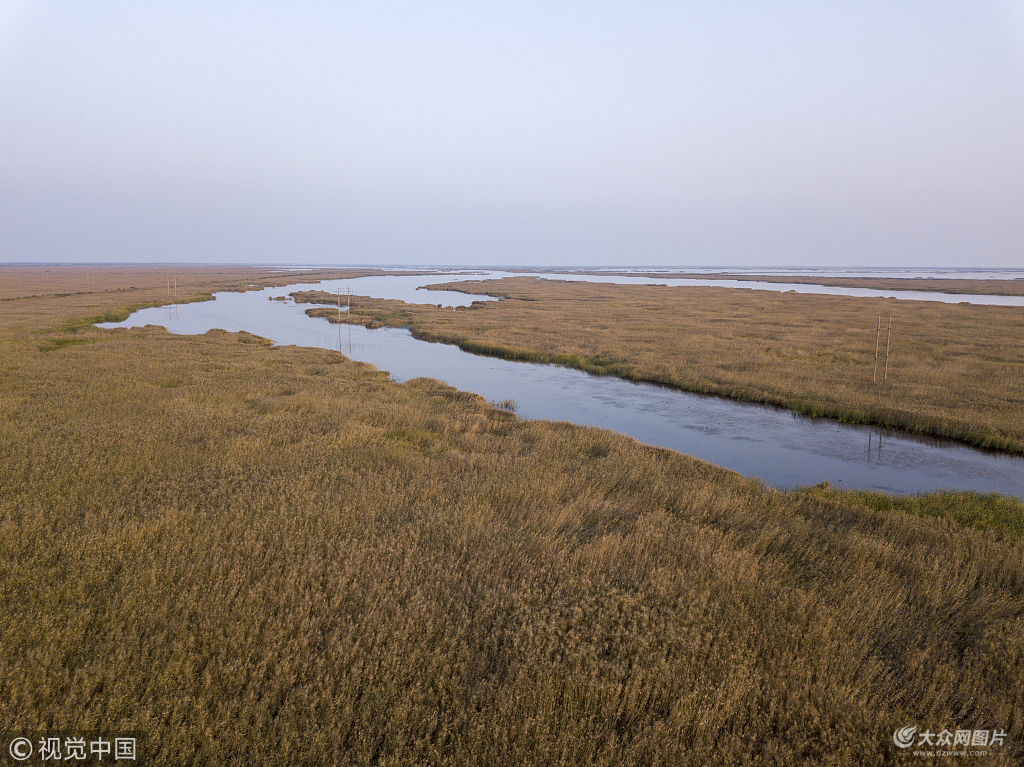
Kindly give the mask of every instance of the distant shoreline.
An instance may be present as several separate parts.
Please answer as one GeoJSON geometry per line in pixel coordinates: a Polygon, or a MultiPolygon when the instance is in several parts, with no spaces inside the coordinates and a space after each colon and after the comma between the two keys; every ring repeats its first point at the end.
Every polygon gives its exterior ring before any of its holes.
{"type": "MultiPolygon", "coordinates": [[[[669,272],[612,271],[588,269],[549,270],[550,274],[644,277],[655,279],[691,279],[698,280],[723,279],[746,281],[816,285],[827,287],[933,292],[957,295],[961,294],[1017,296],[1024,296],[1024,273],[1021,277],[1010,279],[908,277],[845,277],[773,274],[769,275],[730,272],[700,273],[683,271],[669,272]]],[[[512,271],[527,271],[516,269],[512,271]]]]}

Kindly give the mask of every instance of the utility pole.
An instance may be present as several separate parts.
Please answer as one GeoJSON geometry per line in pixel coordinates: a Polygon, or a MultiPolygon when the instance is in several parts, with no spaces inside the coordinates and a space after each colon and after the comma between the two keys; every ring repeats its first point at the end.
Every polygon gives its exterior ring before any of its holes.
{"type": "Polygon", "coordinates": [[[880,317],[878,317],[876,328],[876,344],[874,360],[873,377],[873,383],[877,383],[877,364],[880,328],[880,317]]]}
{"type": "Polygon", "coordinates": [[[883,381],[887,379],[887,373],[889,354],[890,343],[891,333],[891,314],[888,319],[887,342],[886,351],[885,368],[883,381]]]}

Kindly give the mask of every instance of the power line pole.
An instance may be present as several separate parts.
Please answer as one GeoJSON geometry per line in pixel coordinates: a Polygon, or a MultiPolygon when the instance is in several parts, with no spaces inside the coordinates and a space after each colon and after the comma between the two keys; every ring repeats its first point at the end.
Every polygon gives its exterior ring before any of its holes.
{"type": "Polygon", "coordinates": [[[876,331],[876,344],[874,360],[873,377],[873,383],[877,383],[877,363],[879,342],[880,326],[880,316],[877,320],[876,331]]]}
{"type": "Polygon", "coordinates": [[[883,381],[887,380],[887,373],[889,354],[890,343],[891,333],[891,314],[888,319],[887,341],[886,352],[885,367],[883,381]]]}

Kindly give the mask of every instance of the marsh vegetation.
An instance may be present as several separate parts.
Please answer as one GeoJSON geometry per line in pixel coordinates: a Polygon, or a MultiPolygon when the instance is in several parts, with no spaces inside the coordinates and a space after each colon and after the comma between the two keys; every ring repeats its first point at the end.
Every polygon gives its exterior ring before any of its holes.
{"type": "MultiPolygon", "coordinates": [[[[444,284],[443,288],[503,297],[504,301],[481,303],[460,311],[354,296],[351,318],[344,318],[321,307],[309,313],[334,321],[407,326],[417,338],[457,345],[467,351],[521,361],[550,362],[591,372],[670,385],[686,390],[781,406],[800,413],[955,439],[972,445],[1024,453],[1024,312],[1019,308],[694,287],[665,287],[566,282],[521,277],[498,280],[444,284]],[[884,371],[887,322],[891,315],[893,328],[888,373],[884,371]],[[882,317],[879,368],[875,369],[876,327],[882,317]]],[[[296,301],[324,302],[325,293],[296,293],[296,301]]]]}
{"type": "MultiPolygon", "coordinates": [[[[914,721],[929,727],[1004,729],[1010,737],[984,764],[1015,764],[1023,757],[1024,577],[1023,505],[1016,499],[958,494],[901,501],[819,487],[786,494],[686,456],[597,429],[528,420],[431,379],[399,383],[334,351],[269,346],[255,336],[213,331],[201,337],[175,336],[155,327],[128,330],[68,329],[70,321],[161,298],[157,286],[133,291],[13,299],[0,304],[0,455],[0,716],[9,730],[134,730],[145,756],[156,764],[517,764],[887,764],[896,759],[892,731],[914,721]]],[[[256,270],[196,274],[188,290],[207,294],[227,283],[277,278],[256,270]]],[[[545,300],[495,303],[529,323],[541,323],[545,300]]],[[[469,317],[491,338],[493,317],[472,309],[445,312],[455,333],[469,317]]],[[[607,302],[607,323],[639,309],[607,302]]],[[[524,338],[544,338],[541,325],[526,324],[524,338]]]]}
{"type": "Polygon", "coordinates": [[[581,274],[616,275],[632,277],[648,277],[654,279],[691,278],[695,280],[711,280],[715,279],[790,284],[819,285],[833,287],[893,291],[932,292],[952,294],[1018,296],[1024,295],[1024,277],[1009,279],[946,278],[938,277],[849,277],[830,275],[754,275],[745,273],[711,272],[694,273],[665,271],[648,272],[638,271],[616,271],[576,269],[552,272],[551,276],[557,280],[559,274],[581,274]]]}

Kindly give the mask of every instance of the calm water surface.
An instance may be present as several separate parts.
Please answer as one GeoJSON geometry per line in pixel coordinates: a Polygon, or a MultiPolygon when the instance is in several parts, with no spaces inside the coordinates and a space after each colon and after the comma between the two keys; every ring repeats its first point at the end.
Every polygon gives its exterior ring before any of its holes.
{"type": "MultiPolygon", "coordinates": [[[[810,294],[839,295],[870,298],[892,298],[904,300],[931,301],[954,304],[959,303],[1024,307],[1024,296],[1003,296],[968,294],[951,294],[927,291],[880,290],[793,283],[778,283],[749,280],[679,278],[660,278],[601,275],[578,275],[538,274],[533,276],[556,280],[645,285],[664,285],[679,287],[692,287],[697,286],[799,293],[810,294]]],[[[486,277],[477,277],[473,279],[497,279],[511,275],[501,272],[492,272],[486,277]]],[[[434,282],[445,282],[439,279],[434,282]]]]}
{"type": "MultiPolygon", "coordinates": [[[[726,274],[781,277],[792,276],[826,278],[830,277],[871,278],[923,278],[1005,280],[1024,279],[1024,269],[988,268],[922,268],[918,267],[864,268],[802,267],[752,267],[724,268],[720,266],[704,267],[614,267],[596,268],[589,270],[599,273],[605,272],[642,273],[670,273],[687,272],[693,274],[726,274]]],[[[539,271],[557,274],[557,270],[543,269],[539,271]]]]}
{"type": "MultiPolygon", "coordinates": [[[[948,294],[931,291],[876,290],[793,283],[778,283],[749,280],[653,277],[596,274],[576,275],[545,272],[485,270],[464,270],[459,273],[393,277],[371,277],[354,280],[326,281],[320,286],[289,287],[285,293],[300,289],[329,289],[333,293],[340,284],[343,293],[350,285],[354,294],[382,298],[396,298],[412,303],[440,303],[442,299],[431,299],[435,291],[416,290],[426,285],[456,281],[499,279],[516,276],[532,276],[540,279],[635,285],[664,285],[678,287],[711,287],[876,298],[892,298],[908,300],[1024,307],[1024,296],[998,296],[971,294],[948,294]]],[[[958,272],[960,277],[975,279],[1007,279],[1024,278],[1024,271],[1007,270],[1000,272],[958,272]]],[[[892,273],[838,273],[834,276],[938,276],[952,278],[954,274],[896,271],[892,273]]],[[[467,305],[474,300],[494,300],[484,295],[465,299],[444,299],[444,306],[467,305]]],[[[813,272],[810,276],[827,277],[832,273],[813,272]]],[[[760,270],[757,274],[765,274],[768,270],[760,270]]],[[[456,292],[447,296],[460,296],[456,292]]]]}
{"type": "MultiPolygon", "coordinates": [[[[215,301],[139,311],[123,323],[107,323],[101,327],[129,327],[157,324],[179,334],[201,334],[215,327],[233,332],[244,330],[272,339],[277,344],[330,348],[388,371],[397,382],[423,376],[440,379],[460,389],[476,392],[491,401],[516,400],[519,417],[560,420],[613,429],[643,441],[683,452],[784,488],[827,481],[838,486],[909,493],[950,488],[1000,492],[1024,497],[1024,459],[974,449],[951,442],[797,416],[779,409],[682,392],[649,384],[634,384],[611,377],[598,377],[556,366],[513,362],[471,355],[455,347],[418,341],[405,330],[336,326],[305,316],[307,306],[267,299],[301,289],[321,289],[332,293],[351,284],[354,293],[451,306],[486,298],[455,293],[416,291],[420,285],[451,280],[454,276],[428,276],[364,278],[239,293],[218,293],[215,301]]],[[[462,279],[486,278],[480,272],[458,276],[462,279]]]]}

